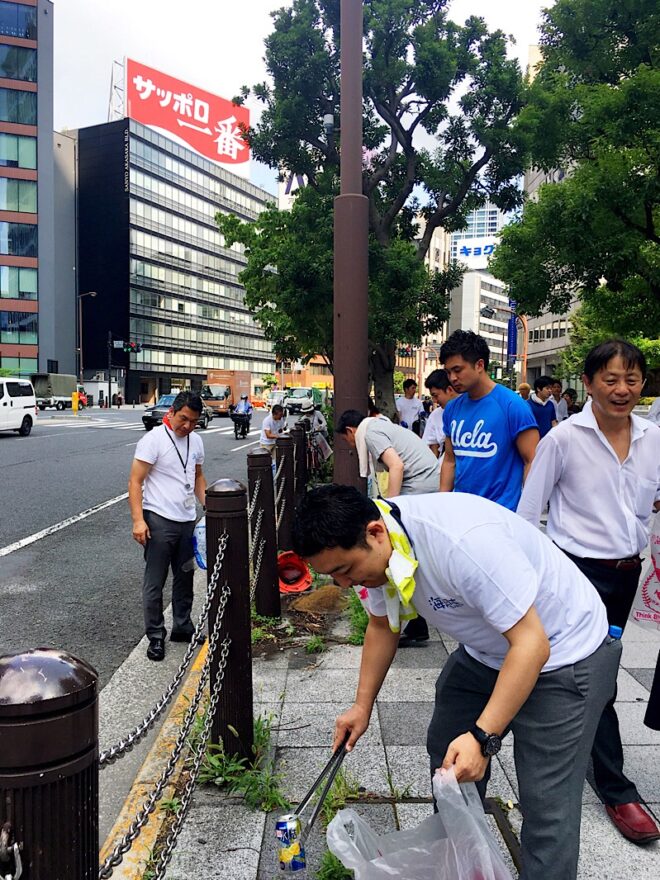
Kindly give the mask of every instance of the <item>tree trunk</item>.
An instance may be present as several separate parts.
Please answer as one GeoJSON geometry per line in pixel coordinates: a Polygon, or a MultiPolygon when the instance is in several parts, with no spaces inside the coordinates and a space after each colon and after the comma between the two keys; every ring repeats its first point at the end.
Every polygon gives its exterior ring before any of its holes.
{"type": "Polygon", "coordinates": [[[373,347],[370,354],[370,371],[373,378],[375,405],[382,413],[390,418],[394,417],[396,413],[393,380],[396,357],[396,344],[390,343],[373,347]]]}

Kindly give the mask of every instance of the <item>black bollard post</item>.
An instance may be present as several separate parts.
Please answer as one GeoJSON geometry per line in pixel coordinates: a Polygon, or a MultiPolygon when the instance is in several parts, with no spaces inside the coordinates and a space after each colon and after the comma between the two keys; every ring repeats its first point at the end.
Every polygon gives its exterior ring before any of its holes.
{"type": "Polygon", "coordinates": [[[289,436],[276,438],[276,472],[280,474],[275,485],[276,497],[275,507],[278,544],[278,550],[283,551],[292,550],[292,528],[295,503],[294,484],[294,440],[289,436]]]}
{"type": "Polygon", "coordinates": [[[211,741],[216,744],[222,743],[228,754],[236,753],[242,758],[253,759],[253,706],[248,535],[247,510],[247,492],[244,485],[232,479],[221,479],[207,488],[206,501],[207,554],[208,558],[207,578],[211,579],[221,537],[226,533],[227,540],[222,571],[209,616],[209,633],[213,632],[218,613],[222,587],[227,583],[231,591],[222,620],[218,647],[211,666],[211,693],[219,673],[220,645],[227,635],[231,640],[224,677],[216,714],[212,726],[211,741]]]}
{"type": "Polygon", "coordinates": [[[307,433],[302,424],[298,424],[290,432],[294,442],[295,470],[295,505],[297,506],[305,494],[308,477],[307,470],[307,433]]]}
{"type": "Polygon", "coordinates": [[[272,476],[272,459],[267,451],[255,451],[247,454],[248,485],[251,505],[256,497],[251,519],[253,577],[255,577],[254,590],[255,609],[258,615],[272,617],[281,617],[281,610],[277,561],[277,538],[274,502],[274,488],[272,476]]]}
{"type": "MultiPolygon", "coordinates": [[[[59,650],[37,649],[0,658],[0,829],[9,822],[10,846],[17,844],[24,877],[33,880],[96,880],[98,873],[98,727],[97,672],[87,663],[59,650]]],[[[2,864],[2,876],[18,874],[16,864],[2,864]]],[[[8,860],[16,862],[13,852],[8,860]]]]}

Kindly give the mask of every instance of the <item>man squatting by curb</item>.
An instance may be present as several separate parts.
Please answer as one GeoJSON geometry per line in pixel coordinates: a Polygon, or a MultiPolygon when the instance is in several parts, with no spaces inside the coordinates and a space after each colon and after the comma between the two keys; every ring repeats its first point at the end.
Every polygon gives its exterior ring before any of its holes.
{"type": "Polygon", "coordinates": [[[202,471],[204,451],[201,439],[194,431],[203,409],[201,398],[192,392],[185,391],[178,394],[162,424],[151,431],[138,442],[129,478],[129,502],[133,524],[133,538],[143,546],[146,565],[143,586],[143,605],[146,635],[149,641],[147,656],[152,661],[164,660],[166,631],[163,614],[163,590],[170,566],[173,574],[172,595],[173,624],[170,641],[190,642],[194,631],[191,619],[194,567],[190,563],[193,555],[192,538],[196,517],[196,497],[201,505],[205,504],[206,481],[202,471]]]}
{"type": "MultiPolygon", "coordinates": [[[[537,527],[546,504],[550,502],[546,533],[592,583],[606,607],[609,623],[625,629],[642,570],[641,554],[648,542],[651,511],[660,509],[660,430],[652,423],[633,414],[646,378],[646,362],[642,351],[624,340],[610,339],[593,348],[586,357],[582,379],[591,397],[582,412],[564,420],[544,437],[538,447],[518,508],[518,514],[537,527]]],[[[641,797],[634,783],[625,776],[623,750],[615,706],[616,691],[607,705],[597,729],[592,754],[596,788],[610,818],[625,838],[640,843],[660,838],[656,823],[640,804],[641,797]]]]}
{"type": "Polygon", "coordinates": [[[533,526],[503,506],[474,495],[447,492],[372,501],[352,487],[329,485],[312,490],[301,502],[294,524],[294,549],[320,573],[331,575],[342,588],[355,587],[369,613],[355,704],[336,720],[334,748],[349,734],[348,748],[352,748],[368,726],[374,702],[398,647],[400,621],[420,610],[435,627],[460,642],[437,679],[434,714],[426,736],[431,770],[453,767],[459,782],[477,781],[483,796],[489,775],[489,759],[499,751],[502,737],[513,730],[522,814],[522,880],[574,880],[577,875],[582,795],[588,760],[599,717],[614,691],[621,641],[609,638],[606,611],[593,586],[566,555],[533,526]]]}

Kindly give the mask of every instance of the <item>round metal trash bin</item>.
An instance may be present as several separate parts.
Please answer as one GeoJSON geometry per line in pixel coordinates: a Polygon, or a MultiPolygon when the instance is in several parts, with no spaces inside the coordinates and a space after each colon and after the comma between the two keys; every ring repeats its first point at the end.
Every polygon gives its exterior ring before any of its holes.
{"type": "Polygon", "coordinates": [[[98,875],[98,726],[97,673],[90,665],[64,652],[47,649],[38,649],[0,657],[0,824],[11,822],[14,839],[23,844],[22,857],[24,876],[28,880],[95,880],[98,875]]]}

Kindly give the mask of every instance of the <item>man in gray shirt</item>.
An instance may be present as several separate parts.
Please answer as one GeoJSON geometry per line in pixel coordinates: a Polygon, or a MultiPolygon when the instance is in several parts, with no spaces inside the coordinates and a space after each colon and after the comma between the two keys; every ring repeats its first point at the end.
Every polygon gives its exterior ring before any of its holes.
{"type": "Polygon", "coordinates": [[[347,442],[357,450],[361,474],[366,477],[370,471],[386,470],[389,475],[386,497],[410,494],[421,494],[439,491],[440,464],[427,445],[414,433],[383,418],[368,418],[356,410],[346,410],[340,418],[335,430],[346,437],[347,442]]]}

